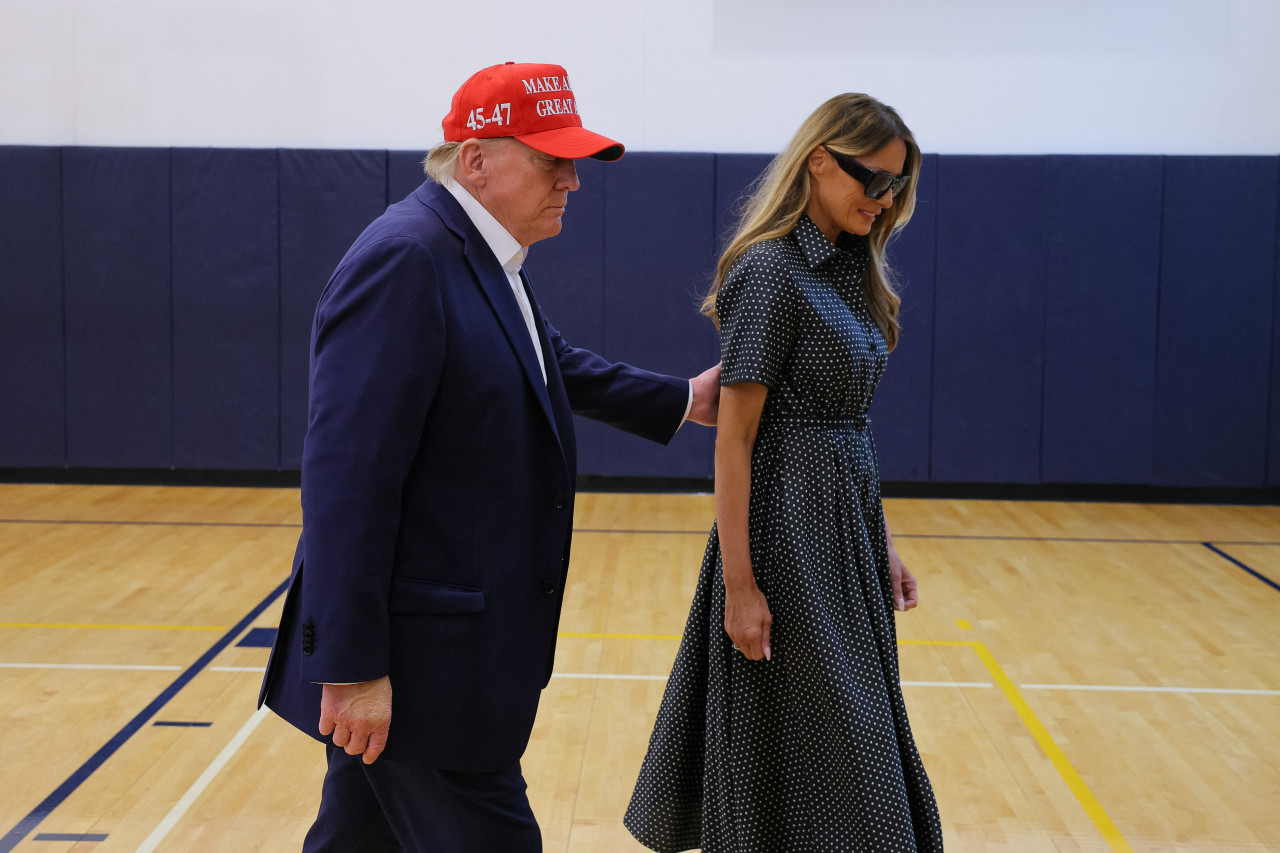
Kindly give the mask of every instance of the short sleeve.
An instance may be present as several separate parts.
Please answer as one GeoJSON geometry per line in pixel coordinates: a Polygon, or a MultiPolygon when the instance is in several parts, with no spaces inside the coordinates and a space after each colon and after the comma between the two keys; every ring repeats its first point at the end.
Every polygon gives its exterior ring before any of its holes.
{"type": "Polygon", "coordinates": [[[786,264],[782,258],[761,244],[746,252],[730,270],[717,296],[716,304],[720,323],[722,368],[721,385],[728,385],[740,382],[754,382],[773,389],[780,379],[793,347],[798,325],[796,290],[786,264]]]}

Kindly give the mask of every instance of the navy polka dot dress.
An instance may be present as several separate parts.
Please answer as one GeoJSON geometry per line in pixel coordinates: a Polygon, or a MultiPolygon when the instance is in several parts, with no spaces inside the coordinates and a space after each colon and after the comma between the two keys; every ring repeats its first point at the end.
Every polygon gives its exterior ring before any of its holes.
{"type": "Polygon", "coordinates": [[[864,238],[843,234],[835,247],[806,216],[790,234],[755,245],[735,264],[717,297],[723,356],[722,384],[751,381],[769,387],[753,454],[749,533],[754,573],[772,613],[772,661],[750,661],[734,650],[724,628],[724,589],[717,531],[713,526],[690,614],[624,824],[641,843],[661,853],[701,848],[706,853],[934,853],[944,848],[936,802],[911,734],[901,692],[885,530],[874,451],[866,413],[887,359],[887,345],[867,308],[861,289],[868,262],[864,238]]]}

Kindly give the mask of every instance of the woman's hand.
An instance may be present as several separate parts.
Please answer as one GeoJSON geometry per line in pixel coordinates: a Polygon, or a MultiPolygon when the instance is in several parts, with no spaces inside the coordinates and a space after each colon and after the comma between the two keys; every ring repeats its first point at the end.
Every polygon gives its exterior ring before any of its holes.
{"type": "Polygon", "coordinates": [[[742,587],[726,587],[725,604],[725,629],[737,650],[750,660],[771,659],[770,633],[772,618],[765,597],[756,584],[742,587]]]}
{"type": "Polygon", "coordinates": [[[888,550],[894,606],[896,610],[905,611],[915,608],[918,604],[918,586],[915,578],[902,561],[894,548],[890,546],[888,550]]]}

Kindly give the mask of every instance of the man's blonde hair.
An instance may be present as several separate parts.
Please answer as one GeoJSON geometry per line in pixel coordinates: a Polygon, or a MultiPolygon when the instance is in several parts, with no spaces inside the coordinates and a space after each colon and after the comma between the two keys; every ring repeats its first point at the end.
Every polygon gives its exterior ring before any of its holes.
{"type": "Polygon", "coordinates": [[[446,179],[451,180],[456,162],[462,145],[460,141],[445,141],[431,148],[422,162],[426,175],[437,184],[443,185],[446,179]]]}

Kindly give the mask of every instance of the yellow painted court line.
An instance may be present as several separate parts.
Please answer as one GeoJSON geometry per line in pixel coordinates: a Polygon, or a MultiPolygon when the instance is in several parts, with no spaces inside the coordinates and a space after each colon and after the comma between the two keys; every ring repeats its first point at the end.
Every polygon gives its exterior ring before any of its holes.
{"type": "Polygon", "coordinates": [[[680,640],[682,635],[639,634],[607,633],[562,632],[557,635],[563,638],[567,637],[574,638],[626,639],[663,640],[680,640]]]}
{"type": "Polygon", "coordinates": [[[122,630],[161,630],[184,631],[224,631],[229,630],[224,626],[194,626],[170,625],[116,624],[80,623],[5,622],[0,622],[0,628],[38,628],[61,629],[99,629],[122,630]]]}
{"type": "MultiPolygon", "coordinates": [[[[1114,853],[1135,853],[1082,779],[986,646],[981,641],[899,640],[899,646],[939,646],[968,647],[974,650],[1023,723],[1035,739],[1114,853]]],[[[564,632],[559,637],[615,639],[681,639],[679,635],[586,633],[564,632]]]]}
{"type": "Polygon", "coordinates": [[[943,641],[921,640],[898,640],[896,644],[901,646],[908,645],[931,646],[974,646],[974,641],[943,641]]]}
{"type": "MultiPolygon", "coordinates": [[[[1017,688],[1004,672],[992,654],[982,642],[939,642],[938,645],[968,645],[974,649],[1003,693],[1025,725],[1052,763],[1109,845],[1117,853],[1134,853],[1131,847],[1021,695],[1017,688]]],[[[926,641],[915,641],[919,645],[933,644],[926,641]]]]}

